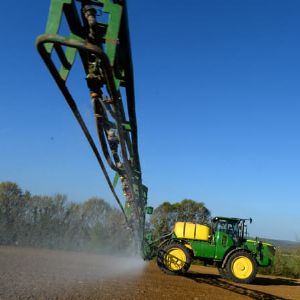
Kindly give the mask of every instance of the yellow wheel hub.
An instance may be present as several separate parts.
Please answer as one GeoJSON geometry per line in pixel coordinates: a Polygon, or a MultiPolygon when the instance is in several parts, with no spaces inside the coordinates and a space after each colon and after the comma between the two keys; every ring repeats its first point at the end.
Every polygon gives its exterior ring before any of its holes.
{"type": "Polygon", "coordinates": [[[164,259],[164,263],[167,268],[172,271],[178,271],[182,269],[183,268],[185,264],[187,259],[185,254],[183,250],[179,248],[171,248],[166,254],[164,259]]]}
{"type": "Polygon", "coordinates": [[[234,275],[236,277],[240,279],[245,279],[251,276],[251,275],[253,271],[253,265],[252,261],[248,258],[244,256],[238,256],[240,257],[236,257],[232,263],[232,272],[234,275]]]}

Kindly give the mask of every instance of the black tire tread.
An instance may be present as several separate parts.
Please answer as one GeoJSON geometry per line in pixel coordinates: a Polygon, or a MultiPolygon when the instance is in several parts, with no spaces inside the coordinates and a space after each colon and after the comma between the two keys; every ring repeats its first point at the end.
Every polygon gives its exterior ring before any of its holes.
{"type": "Polygon", "coordinates": [[[221,278],[226,279],[228,279],[228,277],[227,273],[226,268],[219,267],[218,270],[221,277],[221,278]]]}
{"type": "Polygon", "coordinates": [[[191,263],[191,254],[188,248],[187,248],[183,245],[179,243],[172,243],[164,246],[159,249],[158,248],[157,259],[157,264],[160,269],[165,273],[169,275],[182,275],[186,273],[190,267],[191,263]],[[186,258],[186,262],[183,268],[177,271],[173,271],[168,268],[167,267],[164,263],[164,257],[168,250],[172,249],[173,248],[178,248],[185,252],[186,258]]]}
{"type": "Polygon", "coordinates": [[[257,270],[257,264],[255,259],[252,254],[247,251],[243,250],[239,250],[235,252],[231,254],[231,255],[227,261],[225,268],[225,271],[227,275],[227,278],[234,282],[239,283],[251,283],[256,278],[257,270]],[[253,265],[253,271],[251,275],[248,278],[242,279],[235,277],[235,276],[232,272],[231,267],[233,260],[239,256],[244,256],[251,260],[251,261],[253,265]]]}

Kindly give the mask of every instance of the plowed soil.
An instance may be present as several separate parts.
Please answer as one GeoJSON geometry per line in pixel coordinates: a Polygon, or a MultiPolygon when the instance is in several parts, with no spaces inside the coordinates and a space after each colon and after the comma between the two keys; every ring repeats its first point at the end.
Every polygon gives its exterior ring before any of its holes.
{"type": "Polygon", "coordinates": [[[207,267],[192,266],[187,276],[183,277],[166,275],[160,271],[154,262],[144,262],[138,259],[70,252],[11,247],[0,247],[0,299],[157,299],[211,299],[215,300],[238,299],[300,299],[300,280],[294,280],[285,278],[258,276],[254,284],[248,285],[236,284],[220,278],[216,269],[207,267]]]}

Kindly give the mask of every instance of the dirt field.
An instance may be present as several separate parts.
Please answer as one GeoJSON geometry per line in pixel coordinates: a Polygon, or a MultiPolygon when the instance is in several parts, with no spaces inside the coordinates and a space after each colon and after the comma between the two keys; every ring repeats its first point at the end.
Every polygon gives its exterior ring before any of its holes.
{"type": "Polygon", "coordinates": [[[300,281],[282,278],[259,276],[253,285],[240,285],[221,279],[215,269],[206,267],[193,266],[186,277],[170,276],[164,274],[159,270],[154,262],[146,263],[140,260],[130,258],[120,258],[71,252],[29,249],[9,247],[0,247],[0,299],[140,299],[192,299],[196,300],[201,299],[225,300],[230,299],[300,299],[300,281]]]}

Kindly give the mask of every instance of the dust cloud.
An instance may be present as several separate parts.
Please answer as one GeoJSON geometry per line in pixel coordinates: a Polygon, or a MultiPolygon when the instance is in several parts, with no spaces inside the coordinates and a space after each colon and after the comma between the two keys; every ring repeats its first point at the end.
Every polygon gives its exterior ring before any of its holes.
{"type": "Polygon", "coordinates": [[[136,280],[143,275],[147,263],[138,257],[128,256],[105,255],[77,252],[16,247],[11,247],[1,246],[0,251],[0,300],[2,295],[6,295],[5,298],[14,298],[15,292],[21,290],[23,295],[36,299],[40,295],[45,293],[53,297],[58,297],[67,291],[77,289],[86,288],[90,286],[95,286],[99,288],[108,281],[116,284],[125,280],[136,280]]]}

